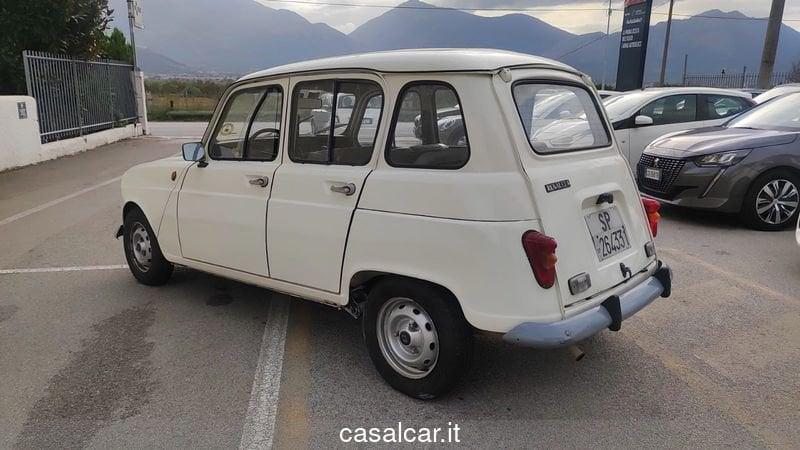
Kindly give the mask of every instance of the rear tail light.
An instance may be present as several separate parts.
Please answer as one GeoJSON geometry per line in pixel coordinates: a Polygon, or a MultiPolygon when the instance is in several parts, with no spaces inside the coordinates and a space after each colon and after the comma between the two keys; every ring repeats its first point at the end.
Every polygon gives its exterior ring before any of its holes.
{"type": "Polygon", "coordinates": [[[658,201],[648,198],[643,197],[642,201],[647,217],[649,226],[653,237],[657,236],[658,229],[658,225],[660,218],[659,210],[661,205],[658,201]]]}
{"type": "Polygon", "coordinates": [[[535,277],[540,286],[546,289],[551,288],[555,281],[557,257],[555,253],[557,245],[556,240],[537,231],[530,230],[524,233],[522,237],[522,244],[535,277]]]}

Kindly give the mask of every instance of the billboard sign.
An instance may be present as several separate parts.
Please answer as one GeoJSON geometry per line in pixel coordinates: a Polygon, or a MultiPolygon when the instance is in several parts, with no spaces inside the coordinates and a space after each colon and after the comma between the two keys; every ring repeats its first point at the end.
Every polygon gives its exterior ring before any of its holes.
{"type": "Polygon", "coordinates": [[[128,8],[129,18],[132,19],[133,26],[139,29],[144,29],[143,22],[142,13],[142,9],[139,0],[127,0],[128,8]]]}
{"type": "Polygon", "coordinates": [[[623,91],[642,88],[644,80],[644,74],[650,25],[650,18],[652,6],[652,0],[625,0],[625,5],[619,54],[616,90],[623,91]]]}

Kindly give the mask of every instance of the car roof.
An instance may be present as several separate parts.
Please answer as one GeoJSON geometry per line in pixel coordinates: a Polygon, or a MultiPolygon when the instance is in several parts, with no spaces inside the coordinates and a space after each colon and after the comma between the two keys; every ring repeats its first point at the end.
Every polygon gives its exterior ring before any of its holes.
{"type": "Polygon", "coordinates": [[[640,90],[622,92],[625,94],[638,92],[650,94],[654,97],[669,94],[667,95],[682,94],[720,94],[738,96],[746,98],[749,96],[740,90],[736,89],[731,89],[707,87],[653,87],[640,90]]]}
{"type": "Polygon", "coordinates": [[[286,74],[330,70],[356,69],[390,73],[429,72],[495,71],[502,68],[520,66],[543,66],[578,73],[574,68],[554,60],[522,53],[491,49],[413,49],[377,52],[348,55],[299,62],[275,67],[249,74],[239,79],[241,81],[286,74]]]}

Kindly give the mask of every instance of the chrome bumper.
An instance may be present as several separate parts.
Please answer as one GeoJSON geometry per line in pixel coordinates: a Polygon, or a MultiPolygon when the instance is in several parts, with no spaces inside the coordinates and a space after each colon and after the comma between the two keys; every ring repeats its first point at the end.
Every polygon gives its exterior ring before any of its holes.
{"type": "Polygon", "coordinates": [[[509,343],[530,347],[541,348],[554,348],[568,346],[590,337],[607,328],[618,332],[622,321],[635,314],[659,297],[668,297],[671,293],[672,271],[667,265],[659,262],[660,266],[655,273],[637,286],[618,296],[614,295],[605,300],[602,304],[562,321],[551,323],[538,323],[528,322],[520,324],[503,335],[503,340],[509,343]]]}

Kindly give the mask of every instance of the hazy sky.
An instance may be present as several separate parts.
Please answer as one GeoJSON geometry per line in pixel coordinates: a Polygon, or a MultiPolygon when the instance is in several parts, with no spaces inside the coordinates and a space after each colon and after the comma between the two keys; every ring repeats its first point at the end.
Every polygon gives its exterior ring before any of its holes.
{"type": "MultiPolygon", "coordinates": [[[[490,8],[539,8],[553,11],[539,11],[527,13],[551,24],[575,33],[605,31],[608,12],[601,10],[609,5],[607,0],[427,0],[426,3],[446,7],[490,8]],[[595,11],[574,11],[581,8],[602,9],[595,11]]],[[[356,4],[385,5],[387,8],[373,7],[321,6],[269,0],[255,0],[276,9],[287,9],[297,12],[313,23],[323,22],[343,32],[348,33],[366,21],[385,12],[391,7],[404,2],[404,0],[300,0],[306,2],[315,1],[356,4]]],[[[738,10],[751,17],[768,17],[770,8],[771,0],[676,0],[674,14],[695,14],[712,9],[719,9],[725,11],[738,10]]],[[[668,0],[654,0],[654,13],[660,12],[665,14],[653,14],[652,19],[654,23],[665,20],[668,9],[668,0]]],[[[787,0],[784,19],[800,19],[800,0],[787,0]]],[[[621,25],[621,12],[614,12],[611,21],[612,32],[619,29],[621,25]]],[[[502,15],[519,11],[473,11],[473,13],[483,15],[502,15]]],[[[786,24],[800,31],[800,20],[796,21],[786,21],[786,24]]],[[[612,0],[614,8],[622,9],[623,0],[612,0]]],[[[723,27],[725,21],[719,20],[723,27]]]]}

